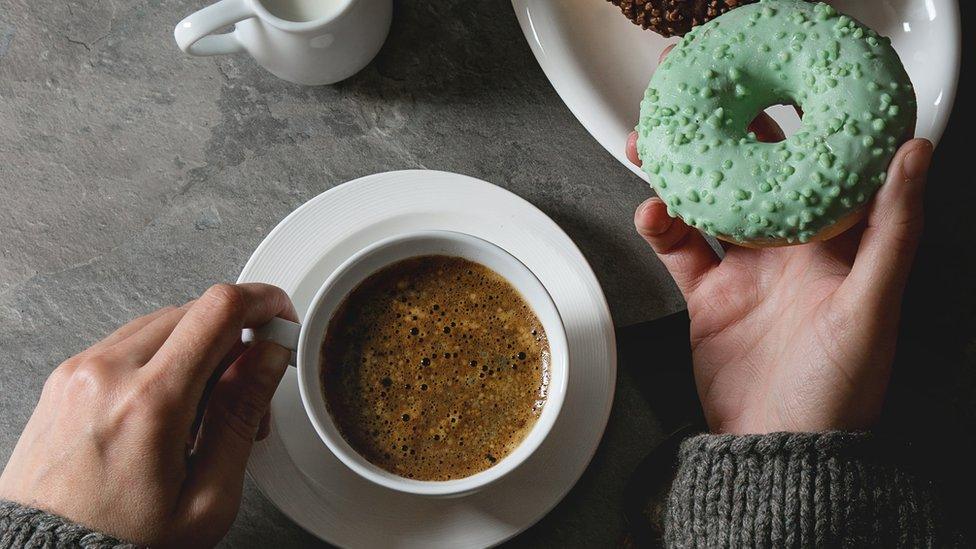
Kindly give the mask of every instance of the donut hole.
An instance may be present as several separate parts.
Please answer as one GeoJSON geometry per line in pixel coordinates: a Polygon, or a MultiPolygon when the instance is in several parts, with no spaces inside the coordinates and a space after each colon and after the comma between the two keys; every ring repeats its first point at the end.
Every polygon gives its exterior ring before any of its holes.
{"type": "Polygon", "coordinates": [[[773,143],[784,141],[798,131],[802,118],[794,104],[788,103],[779,103],[768,106],[749,123],[747,130],[756,133],[758,140],[762,142],[773,143]],[[770,127],[769,118],[775,122],[781,132],[776,128],[770,127]],[[762,113],[769,117],[764,119],[762,113]]]}

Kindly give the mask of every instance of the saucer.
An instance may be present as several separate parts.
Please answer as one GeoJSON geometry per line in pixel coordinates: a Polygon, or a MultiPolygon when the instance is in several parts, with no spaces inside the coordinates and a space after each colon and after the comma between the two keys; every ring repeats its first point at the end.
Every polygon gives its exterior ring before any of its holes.
{"type": "Polygon", "coordinates": [[[338,460],[317,436],[302,406],[295,370],[289,367],[272,401],[271,436],[255,445],[248,466],[249,475],[264,495],[292,520],[317,537],[342,547],[484,547],[504,542],[538,521],[564,497],[582,474],[600,442],[612,405],[616,373],[616,354],[613,325],[607,304],[595,275],[574,243],[552,220],[528,202],[507,190],[471,177],[438,171],[410,170],[371,175],[340,185],[310,200],[284,219],[260,244],[242,271],[239,282],[268,282],[288,291],[301,318],[319,287],[340,264],[361,249],[384,238],[413,231],[440,229],[467,233],[501,246],[531,269],[551,295],[565,325],[570,357],[569,383],[562,411],[546,440],[528,460],[506,477],[475,494],[449,499],[434,499],[394,492],[363,479],[338,460]]]}

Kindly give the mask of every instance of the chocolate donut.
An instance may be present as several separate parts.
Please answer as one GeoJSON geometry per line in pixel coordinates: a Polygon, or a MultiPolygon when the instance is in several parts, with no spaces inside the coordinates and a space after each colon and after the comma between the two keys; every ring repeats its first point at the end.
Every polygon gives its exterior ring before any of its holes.
{"type": "Polygon", "coordinates": [[[608,0],[614,5],[620,8],[621,12],[635,24],[645,29],[650,29],[666,37],[683,35],[696,26],[709,21],[738,6],[752,3],[758,0],[608,0]]]}

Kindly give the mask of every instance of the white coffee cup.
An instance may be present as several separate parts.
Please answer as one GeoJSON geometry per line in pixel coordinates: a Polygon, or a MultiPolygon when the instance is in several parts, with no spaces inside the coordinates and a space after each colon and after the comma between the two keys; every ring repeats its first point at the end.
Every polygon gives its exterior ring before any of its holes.
{"type": "Polygon", "coordinates": [[[244,341],[271,340],[296,352],[300,394],[309,419],[321,439],[342,462],[359,475],[379,485],[402,492],[427,496],[454,497],[473,493],[511,473],[535,451],[545,439],[559,415],[568,385],[569,369],[568,345],[564,326],[553,300],[543,285],[523,263],[500,247],[474,236],[450,231],[425,231],[388,238],[363,249],[341,265],[325,282],[314,298],[302,324],[277,319],[258,329],[245,332],[244,341]],[[464,478],[445,481],[424,481],[405,478],[376,466],[357,453],[343,437],[328,411],[321,387],[320,349],[332,316],[348,294],[366,278],[386,266],[404,259],[426,255],[447,255],[465,258],[490,268],[507,280],[531,306],[546,332],[551,354],[547,399],[536,422],[519,446],[488,469],[464,478]]]}
{"type": "Polygon", "coordinates": [[[219,55],[246,51],[263,67],[278,77],[295,83],[311,85],[331,84],[349,77],[365,67],[379,51],[387,36],[392,18],[392,0],[221,0],[192,14],[177,24],[174,34],[177,43],[184,52],[197,56],[219,55]],[[236,27],[231,33],[214,34],[217,30],[232,24],[236,27]]]}

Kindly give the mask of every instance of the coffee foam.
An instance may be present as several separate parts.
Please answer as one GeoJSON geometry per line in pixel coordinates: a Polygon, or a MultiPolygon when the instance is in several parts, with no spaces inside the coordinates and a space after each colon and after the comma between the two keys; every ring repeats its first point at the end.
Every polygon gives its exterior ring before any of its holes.
{"type": "Polygon", "coordinates": [[[545,333],[530,306],[507,281],[486,267],[461,258],[442,256],[427,256],[405,260],[381,270],[360,284],[347,298],[332,319],[322,351],[324,395],[342,435],[364,458],[397,475],[424,480],[444,480],[467,477],[491,466],[511,452],[531,430],[545,402],[548,385],[550,353],[545,333]]]}

